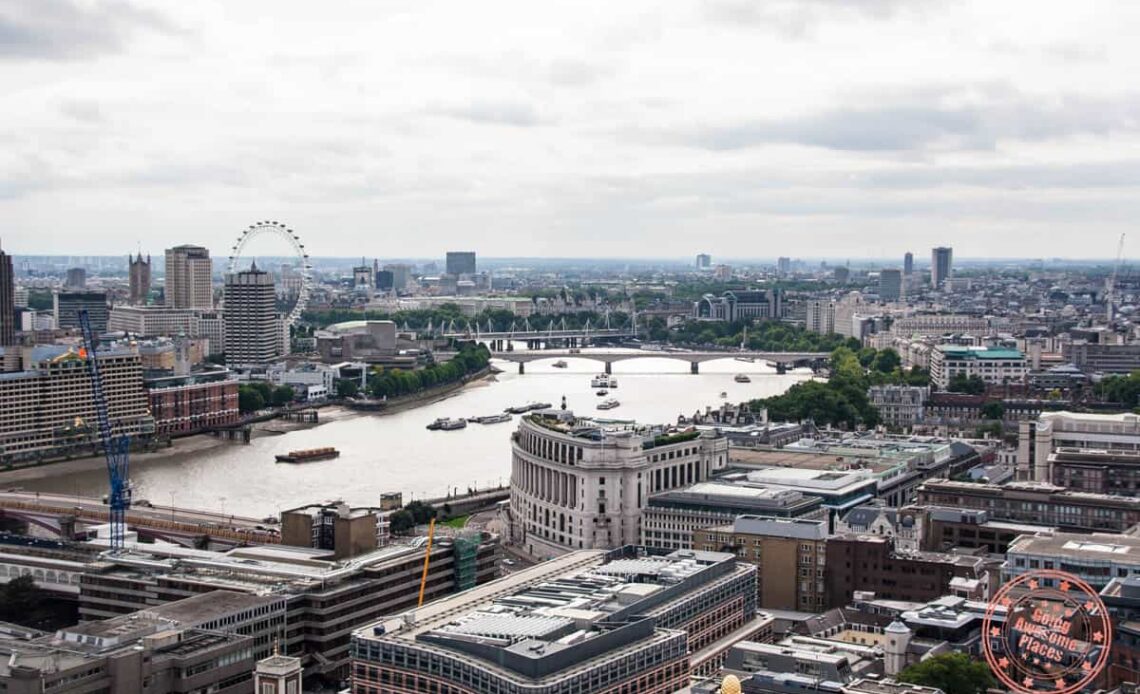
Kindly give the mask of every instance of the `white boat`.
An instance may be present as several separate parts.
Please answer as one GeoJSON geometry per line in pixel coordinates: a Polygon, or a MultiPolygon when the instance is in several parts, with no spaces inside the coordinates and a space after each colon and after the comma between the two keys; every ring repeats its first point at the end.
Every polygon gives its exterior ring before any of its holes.
{"type": "Polygon", "coordinates": [[[751,381],[750,377],[745,374],[741,373],[734,376],[734,381],[738,383],[750,383],[751,381]]]}
{"type": "Polygon", "coordinates": [[[462,429],[467,426],[467,421],[463,419],[440,418],[427,426],[427,429],[432,430],[442,430],[446,431],[462,429]]]}
{"type": "Polygon", "coordinates": [[[733,358],[738,361],[750,363],[755,363],[755,357],[740,356],[733,358]]]}
{"type": "Polygon", "coordinates": [[[615,399],[608,399],[597,405],[597,409],[602,410],[608,410],[616,408],[621,404],[615,399]]]}
{"type": "Polygon", "coordinates": [[[471,417],[466,421],[482,424],[489,424],[507,422],[512,421],[512,415],[508,413],[501,413],[499,414],[487,415],[483,416],[471,417]]]}
{"type": "Polygon", "coordinates": [[[551,365],[555,368],[567,368],[568,364],[565,360],[558,360],[551,365]]]}
{"type": "Polygon", "coordinates": [[[617,380],[608,374],[599,374],[592,379],[591,383],[591,387],[596,388],[607,388],[611,389],[619,387],[617,380]]]}

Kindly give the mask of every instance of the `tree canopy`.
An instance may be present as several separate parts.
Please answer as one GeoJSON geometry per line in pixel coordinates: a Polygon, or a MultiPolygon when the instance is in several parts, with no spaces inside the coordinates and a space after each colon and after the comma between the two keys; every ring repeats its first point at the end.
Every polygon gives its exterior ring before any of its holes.
{"type": "Polygon", "coordinates": [[[966,653],[954,652],[936,655],[909,666],[899,673],[897,679],[902,682],[938,688],[947,694],[983,694],[989,688],[998,685],[985,661],[971,659],[966,653]]]}

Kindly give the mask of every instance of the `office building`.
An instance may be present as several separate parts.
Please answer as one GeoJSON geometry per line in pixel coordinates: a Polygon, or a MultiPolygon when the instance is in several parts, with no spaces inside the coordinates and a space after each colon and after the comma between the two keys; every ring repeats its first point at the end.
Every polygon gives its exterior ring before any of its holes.
{"type": "Polygon", "coordinates": [[[907,251],[904,256],[903,275],[908,277],[913,275],[914,265],[914,260],[913,253],[907,251]]]}
{"type": "Polygon", "coordinates": [[[245,367],[264,366],[278,356],[281,333],[275,306],[275,293],[273,276],[261,270],[253,262],[249,270],[227,275],[224,294],[225,352],[227,365],[245,367]]]}
{"type": "MultiPolygon", "coordinates": [[[[86,360],[73,351],[61,346],[41,346],[28,351],[23,371],[0,374],[0,461],[9,463],[51,453],[87,450],[97,445],[98,432],[89,371],[86,360]]],[[[109,349],[99,353],[99,363],[112,429],[115,433],[136,436],[153,434],[153,420],[147,412],[147,399],[144,391],[140,358],[137,353],[123,349],[109,349]]]]}
{"type": "Polygon", "coordinates": [[[446,255],[446,273],[449,275],[458,276],[465,275],[472,276],[476,274],[476,253],[467,251],[463,252],[449,251],[446,255]]]}
{"type": "Polygon", "coordinates": [[[393,288],[397,291],[406,290],[407,286],[412,278],[412,267],[406,264],[387,264],[383,266],[382,270],[392,273],[393,288]]]}
{"type": "Polygon", "coordinates": [[[669,431],[664,428],[581,418],[566,410],[546,410],[522,417],[512,442],[511,498],[509,508],[510,533],[515,542],[533,556],[544,557],[556,556],[574,549],[612,548],[641,542],[642,511],[651,495],[706,480],[727,465],[728,440],[716,431],[669,431]]]}
{"type": "Polygon", "coordinates": [[[665,557],[647,556],[631,546],[611,551],[577,551],[514,573],[483,588],[427,604],[408,614],[392,616],[353,633],[352,691],[356,694],[384,691],[393,694],[448,691],[472,694],[563,692],[637,692],[641,694],[671,694],[689,686],[690,656],[710,647],[729,648],[722,639],[756,619],[755,566],[736,563],[730,554],[680,551],[665,557]]]}
{"type": "Polygon", "coordinates": [[[1087,449],[1115,451],[1140,452],[1140,415],[1130,413],[1104,414],[1059,411],[1042,413],[1034,420],[1019,422],[1019,442],[1017,458],[1018,479],[1048,482],[1052,479],[1047,461],[1056,449],[1063,448],[1080,450],[1087,449]]]}
{"type": "Polygon", "coordinates": [[[931,278],[933,287],[938,290],[943,289],[946,281],[952,277],[952,249],[947,247],[937,247],[932,250],[932,255],[931,278]]]}
{"type": "Polygon", "coordinates": [[[922,423],[925,418],[925,404],[930,396],[929,387],[893,385],[870,386],[867,394],[870,402],[879,413],[882,423],[888,426],[907,428],[922,423]]]}
{"type": "Polygon", "coordinates": [[[755,565],[757,569],[758,605],[761,609],[774,609],[813,612],[825,609],[824,575],[828,524],[822,520],[780,518],[742,515],[729,524],[698,530],[693,533],[693,548],[697,550],[729,552],[736,555],[739,561],[755,565]]]}
{"type": "Polygon", "coordinates": [[[375,271],[374,279],[375,289],[381,291],[389,291],[394,289],[394,272],[387,270],[381,270],[376,272],[375,271]]]}
{"type": "Polygon", "coordinates": [[[8,346],[16,344],[15,334],[17,329],[15,309],[16,303],[16,293],[14,272],[12,260],[12,256],[0,249],[0,346],[8,346]]]}
{"type": "MultiPolygon", "coordinates": [[[[287,614],[275,634],[280,654],[300,658],[305,676],[347,677],[351,632],[386,616],[416,608],[426,548],[394,544],[345,561],[335,560],[332,551],[280,545],[241,547],[223,553],[159,543],[155,544],[128,542],[126,554],[92,561],[79,583],[79,616],[85,621],[102,620],[142,610],[149,610],[183,598],[224,590],[284,601],[287,614]]],[[[424,597],[426,603],[488,583],[498,576],[498,544],[491,536],[437,537],[432,546],[424,597]]]]}
{"type": "Polygon", "coordinates": [[[970,556],[929,552],[896,552],[893,538],[869,535],[843,534],[827,539],[824,579],[828,609],[849,605],[857,592],[870,592],[880,599],[916,602],[926,602],[952,593],[951,584],[968,593],[965,597],[984,599],[989,598],[990,586],[989,574],[983,558],[970,556]]]}
{"type": "Polygon", "coordinates": [[[1003,485],[943,480],[928,480],[918,489],[917,503],[923,505],[987,511],[988,520],[1052,526],[1071,532],[1123,532],[1140,522],[1140,499],[1070,491],[1053,485],[1033,482],[1016,482],[1003,485]]]}
{"type": "Polygon", "coordinates": [[[919,549],[936,552],[950,552],[959,549],[980,550],[993,555],[1004,555],[1012,542],[1022,535],[1046,531],[1058,531],[1056,527],[1047,525],[991,520],[989,510],[931,506],[910,506],[898,511],[901,526],[915,528],[920,536],[919,549]]]}
{"type": "Polygon", "coordinates": [[[930,371],[931,381],[943,390],[947,390],[951,382],[960,377],[967,378],[977,376],[988,384],[997,385],[1023,383],[1028,373],[1026,357],[1021,351],[1014,349],[975,347],[952,345],[938,345],[930,352],[930,371]]]}
{"type": "Polygon", "coordinates": [[[832,271],[833,278],[837,284],[846,285],[850,280],[851,273],[849,268],[845,266],[838,266],[832,271]]]}
{"type": "MultiPolygon", "coordinates": [[[[107,332],[120,332],[136,337],[172,337],[182,335],[193,338],[202,337],[200,311],[195,309],[175,309],[162,306],[116,305],[110,311],[107,326],[107,332]]],[[[211,345],[213,352],[221,352],[221,346],[211,345]]]]}
{"type": "Polygon", "coordinates": [[[59,630],[53,634],[23,636],[9,631],[0,637],[0,690],[14,694],[84,694],[95,691],[111,694],[166,694],[170,692],[213,692],[219,694],[238,694],[252,691],[255,658],[269,651],[273,631],[285,618],[285,601],[226,591],[217,591],[104,621],[82,623],[59,630]]]}
{"type": "Polygon", "coordinates": [[[807,331],[825,335],[831,334],[836,332],[835,302],[829,299],[813,299],[806,302],[805,325],[807,331]]]}
{"type": "Polygon", "coordinates": [[[302,682],[303,670],[300,659],[275,653],[267,658],[258,661],[254,673],[254,694],[302,694],[302,682]]]}
{"type": "Polygon", "coordinates": [[[791,270],[791,259],[787,257],[780,257],[777,261],[777,273],[783,276],[790,274],[791,270]]]}
{"type": "Polygon", "coordinates": [[[1073,342],[1063,346],[1062,351],[1064,357],[1081,371],[1087,374],[1113,374],[1126,375],[1140,369],[1140,344],[1101,344],[1086,342],[1073,342]]]}
{"type": "Polygon", "coordinates": [[[711,256],[707,254],[698,254],[696,257],[695,266],[697,270],[705,270],[711,267],[711,256]]]}
{"type": "Polygon", "coordinates": [[[878,290],[879,296],[882,301],[896,301],[903,296],[903,276],[901,271],[897,269],[882,269],[879,275],[879,286],[878,290]]]}
{"type": "Polygon", "coordinates": [[[738,290],[726,291],[719,297],[708,293],[695,303],[693,316],[700,320],[733,321],[774,320],[783,316],[782,293],[778,288],[764,291],[738,290]]]}
{"type": "Polygon", "coordinates": [[[642,515],[642,543],[655,548],[673,550],[693,548],[694,534],[706,528],[730,525],[741,515],[795,519],[827,519],[827,510],[819,496],[784,487],[711,481],[707,481],[671,491],[663,491],[650,497],[642,515]]]}
{"type": "Polygon", "coordinates": [[[388,515],[379,508],[353,508],[342,502],[309,505],[281,512],[281,543],[287,545],[333,551],[334,559],[345,559],[366,554],[387,543],[387,533],[382,537],[380,531],[381,527],[388,529],[388,524],[381,525],[378,517],[388,515]]]}
{"type": "Polygon", "coordinates": [[[238,399],[238,383],[226,368],[175,375],[154,377],[144,379],[148,408],[154,420],[155,433],[161,436],[176,436],[187,435],[235,425],[240,419],[238,399]]]}
{"type": "Polygon", "coordinates": [[[76,329],[80,327],[79,315],[81,311],[87,311],[91,328],[94,334],[101,335],[107,331],[109,315],[109,308],[106,292],[84,291],[58,291],[53,296],[53,306],[57,327],[61,329],[76,329]]]}
{"type": "Polygon", "coordinates": [[[148,301],[151,285],[151,258],[149,254],[144,261],[140,251],[137,257],[128,257],[129,267],[129,305],[145,305],[148,301]]]}
{"type": "MultiPolygon", "coordinates": [[[[1097,590],[1102,589],[1114,578],[1128,578],[1140,576],[1140,537],[1130,534],[1043,532],[1032,535],[1022,535],[1009,546],[1002,569],[1002,580],[1008,581],[1026,573],[1039,570],[1058,570],[1075,575],[1097,590]]],[[[1042,579],[1043,585],[1053,587],[1048,579],[1042,579]]]]}
{"type": "Polygon", "coordinates": [[[165,251],[164,301],[167,307],[184,309],[188,308],[208,310],[213,308],[212,263],[208,249],[199,246],[183,245],[165,251]]]}
{"type": "Polygon", "coordinates": [[[950,334],[964,334],[978,336],[983,336],[991,333],[991,326],[987,319],[970,315],[958,314],[914,314],[914,315],[896,318],[891,325],[890,334],[908,338],[929,337],[937,337],[950,334]]]}
{"type": "Polygon", "coordinates": [[[70,268],[66,271],[65,284],[65,289],[76,290],[82,290],[86,288],[87,278],[86,268],[77,267],[75,268],[70,268]]]}
{"type": "Polygon", "coordinates": [[[1048,456],[1046,469],[1042,481],[1074,491],[1098,494],[1110,494],[1130,497],[1140,495],[1140,451],[1113,451],[1072,448],[1057,448],[1048,456]]]}

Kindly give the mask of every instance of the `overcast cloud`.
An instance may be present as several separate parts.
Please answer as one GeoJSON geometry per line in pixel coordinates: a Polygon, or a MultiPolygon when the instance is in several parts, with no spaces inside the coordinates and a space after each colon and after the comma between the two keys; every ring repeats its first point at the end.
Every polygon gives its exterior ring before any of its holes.
{"type": "Polygon", "coordinates": [[[461,246],[488,256],[622,256],[659,257],[892,256],[950,243],[958,256],[1109,257],[1121,232],[1140,232],[1140,43],[1140,3],[892,0],[791,0],[462,2],[347,0],[332,3],[128,0],[0,0],[0,240],[15,253],[157,253],[174,243],[199,242],[223,256],[240,229],[261,218],[288,221],[314,255],[430,257],[461,246]]]}

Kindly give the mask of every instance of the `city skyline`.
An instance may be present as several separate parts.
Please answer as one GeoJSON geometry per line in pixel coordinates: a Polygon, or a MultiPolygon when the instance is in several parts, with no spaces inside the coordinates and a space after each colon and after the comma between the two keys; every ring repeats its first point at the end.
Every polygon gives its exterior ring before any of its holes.
{"type": "Polygon", "coordinates": [[[761,6],[730,0],[662,6],[557,4],[456,7],[425,3],[340,8],[335,17],[298,7],[101,3],[17,1],[0,21],[0,70],[10,88],[3,98],[11,145],[0,163],[0,210],[8,222],[4,248],[17,256],[65,247],[78,254],[197,243],[219,250],[254,218],[286,218],[304,238],[321,240],[315,255],[351,257],[364,238],[416,257],[468,246],[487,257],[583,257],[594,247],[620,257],[673,258],[706,251],[714,257],[808,256],[826,247],[837,258],[890,257],[946,244],[960,257],[1112,258],[1116,239],[1135,215],[1140,165],[1126,154],[1136,137],[1135,94],[1126,87],[1140,60],[1128,37],[1140,8],[1118,1],[1052,8],[1028,3],[778,2],[761,6]]]}

